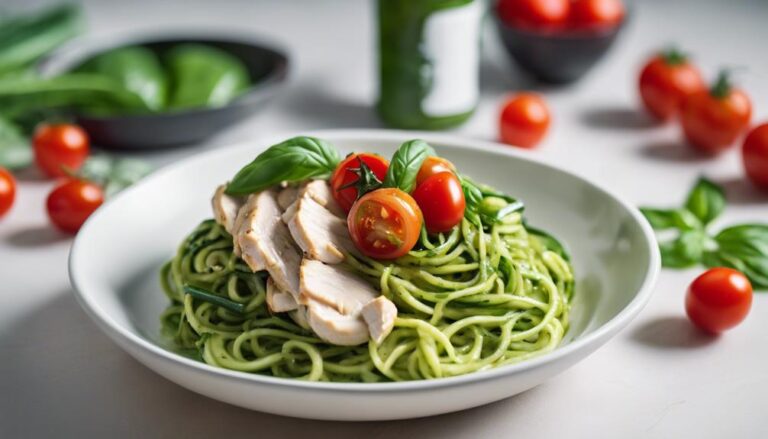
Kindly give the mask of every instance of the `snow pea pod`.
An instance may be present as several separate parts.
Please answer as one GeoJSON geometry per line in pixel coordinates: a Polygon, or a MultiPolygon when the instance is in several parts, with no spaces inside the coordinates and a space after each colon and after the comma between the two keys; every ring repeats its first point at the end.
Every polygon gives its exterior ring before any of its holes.
{"type": "Polygon", "coordinates": [[[247,70],[240,60],[226,52],[210,46],[194,44],[184,44],[172,48],[167,55],[167,62],[173,87],[168,107],[178,109],[200,107],[217,107],[225,105],[241,94],[249,86],[249,78],[247,70]]]}

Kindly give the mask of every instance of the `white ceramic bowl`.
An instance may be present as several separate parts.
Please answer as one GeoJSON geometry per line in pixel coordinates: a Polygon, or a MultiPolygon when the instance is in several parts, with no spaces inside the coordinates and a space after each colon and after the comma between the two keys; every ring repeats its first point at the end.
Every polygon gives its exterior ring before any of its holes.
{"type": "Polygon", "coordinates": [[[388,131],[330,131],[313,133],[335,144],[342,152],[371,151],[388,156],[405,140],[422,137],[466,174],[525,200],[528,220],[563,240],[571,251],[577,279],[571,327],[562,345],[555,351],[526,362],[453,378],[415,382],[362,384],[302,382],[216,368],[173,353],[169,342],[160,335],[159,315],[168,303],[158,284],[158,269],[199,221],[211,216],[209,198],[216,186],[229,178],[263,149],[283,138],[248,143],[205,153],[159,171],[110,201],[90,218],[79,233],[71,251],[70,275],[79,302],[100,327],[132,356],[166,378],[203,395],[251,409],[295,417],[335,420],[378,420],[420,417],[470,408],[512,396],[537,385],[586,357],[628,324],[649,300],[660,265],[657,245],[649,225],[635,208],[603,189],[568,172],[531,159],[523,152],[494,144],[442,135],[388,131]]]}

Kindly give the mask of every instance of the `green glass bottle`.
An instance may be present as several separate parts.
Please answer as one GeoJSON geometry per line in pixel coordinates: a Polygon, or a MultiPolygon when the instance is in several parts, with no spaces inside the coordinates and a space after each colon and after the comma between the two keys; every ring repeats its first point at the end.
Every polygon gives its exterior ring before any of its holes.
{"type": "Polygon", "coordinates": [[[396,128],[434,130],[456,126],[467,120],[476,107],[479,91],[480,30],[484,9],[484,0],[378,0],[380,90],[377,106],[379,114],[386,123],[396,128]]]}

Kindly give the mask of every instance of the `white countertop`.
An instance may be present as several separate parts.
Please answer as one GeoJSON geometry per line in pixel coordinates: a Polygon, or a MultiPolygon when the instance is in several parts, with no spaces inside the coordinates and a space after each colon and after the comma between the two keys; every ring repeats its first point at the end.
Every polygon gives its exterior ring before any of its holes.
{"type": "MultiPolygon", "coordinates": [[[[683,308],[684,289],[699,271],[663,271],[651,303],[627,329],[592,356],[552,380],[517,397],[464,412],[410,421],[371,423],[333,423],[284,418],[245,410],[200,396],[167,381],[136,362],[103,335],[74,301],[67,276],[66,261],[71,239],[52,230],[44,213],[44,200],[52,185],[32,171],[21,175],[15,208],[0,224],[0,437],[94,436],[263,437],[285,438],[306,435],[341,438],[554,437],[751,438],[768,437],[768,294],[756,294],[751,314],[741,326],[716,339],[699,334],[686,320],[683,308]]],[[[533,153],[607,185],[635,204],[679,204],[698,174],[704,173],[725,185],[730,203],[721,223],[768,219],[768,196],[753,191],[743,178],[737,150],[714,160],[702,160],[684,148],[676,126],[654,127],[638,109],[635,80],[646,54],[674,42],[694,55],[710,79],[720,65],[746,67],[736,77],[753,98],[756,120],[768,120],[768,58],[764,47],[768,37],[768,1],[637,1],[629,28],[606,60],[574,87],[542,89],[554,113],[554,124],[547,140],[533,153]]],[[[381,127],[370,106],[375,95],[373,15],[372,1],[116,1],[85,1],[90,35],[105,35],[111,32],[175,27],[218,28],[256,32],[284,42],[293,54],[293,83],[283,96],[265,111],[202,145],[140,156],[161,165],[218,145],[266,134],[324,128],[381,127]]],[[[511,68],[489,28],[484,50],[482,102],[473,118],[456,133],[493,140],[499,104],[507,91],[535,87],[511,68]]],[[[20,6],[28,0],[10,0],[20,6]]]]}

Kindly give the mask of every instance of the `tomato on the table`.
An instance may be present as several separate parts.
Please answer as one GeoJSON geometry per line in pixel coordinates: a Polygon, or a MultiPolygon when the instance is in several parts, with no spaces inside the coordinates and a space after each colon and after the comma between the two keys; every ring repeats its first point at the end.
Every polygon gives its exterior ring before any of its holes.
{"type": "Polygon", "coordinates": [[[501,141],[508,144],[525,148],[532,148],[540,142],[547,132],[550,124],[550,112],[543,98],[533,93],[524,92],[516,95],[506,101],[502,109],[499,122],[501,141]]]}
{"type": "Polygon", "coordinates": [[[429,156],[424,161],[418,172],[416,179],[416,184],[417,186],[423,183],[428,178],[438,173],[447,172],[456,173],[456,166],[448,160],[441,157],[433,156],[429,156]]]}
{"type": "Polygon", "coordinates": [[[646,109],[659,120],[666,121],[679,113],[680,107],[684,98],[696,92],[705,90],[706,86],[699,69],[688,61],[686,56],[675,50],[671,50],[654,57],[649,61],[642,70],[639,79],[639,90],[642,101],[646,109]]]}
{"type": "Polygon", "coordinates": [[[500,19],[504,22],[511,25],[534,30],[540,30],[555,29],[564,25],[567,21],[569,14],[571,4],[570,0],[500,0],[496,6],[497,13],[500,19]]]}
{"type": "Polygon", "coordinates": [[[717,267],[708,270],[694,280],[687,291],[685,302],[686,311],[690,320],[697,326],[709,332],[718,333],[738,325],[747,315],[751,306],[753,290],[747,277],[740,272],[731,268],[717,267]]]}
{"type": "Polygon", "coordinates": [[[742,148],[742,155],[743,163],[746,173],[749,178],[757,187],[768,190],[768,123],[765,123],[753,129],[747,136],[744,141],[742,148]]]}
{"type": "Polygon", "coordinates": [[[731,147],[748,126],[752,112],[750,99],[744,92],[731,86],[726,73],[721,73],[719,78],[710,90],[703,90],[692,94],[684,99],[681,111],[681,122],[685,136],[690,145],[706,153],[712,154],[721,152],[731,147]]]}
{"type": "Polygon", "coordinates": [[[79,126],[72,124],[42,124],[35,131],[32,141],[35,161],[40,169],[49,177],[61,177],[67,175],[66,170],[74,172],[80,169],[89,154],[89,139],[87,133],[79,126]]]}
{"type": "Polygon", "coordinates": [[[0,219],[11,209],[15,199],[16,187],[15,179],[9,171],[4,168],[0,167],[0,219]]]}
{"type": "Polygon", "coordinates": [[[351,238],[356,246],[364,255],[378,259],[393,259],[407,254],[414,246],[418,240],[423,222],[422,214],[417,204],[411,196],[400,189],[392,188],[382,188],[368,193],[355,202],[347,218],[347,223],[351,238]]]}
{"type": "Polygon", "coordinates": [[[571,25],[574,29],[583,30],[605,29],[614,27],[618,25],[623,21],[625,13],[625,9],[621,0],[573,0],[571,4],[569,20],[571,25]]]}
{"type": "Polygon", "coordinates": [[[349,212],[352,206],[358,198],[358,189],[356,184],[359,182],[360,174],[361,161],[368,167],[379,181],[383,181],[385,177],[389,164],[388,160],[378,155],[370,153],[356,153],[349,155],[341,162],[337,166],[330,180],[333,196],[337,203],[345,212],[349,212]]]}
{"type": "Polygon", "coordinates": [[[413,197],[422,212],[427,231],[431,233],[448,232],[462,221],[466,205],[464,194],[459,180],[453,172],[441,172],[431,176],[418,185],[413,193],[413,197]]]}
{"type": "Polygon", "coordinates": [[[93,183],[77,179],[67,179],[60,183],[49,195],[46,202],[47,212],[52,223],[61,230],[68,233],[76,233],[87,219],[104,201],[104,194],[102,188],[93,183]]]}

